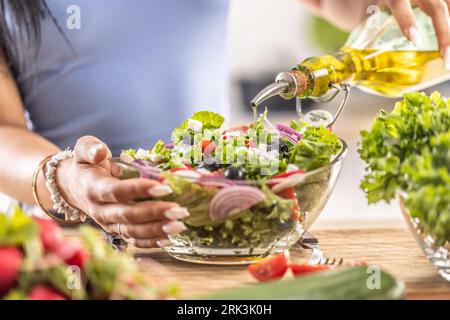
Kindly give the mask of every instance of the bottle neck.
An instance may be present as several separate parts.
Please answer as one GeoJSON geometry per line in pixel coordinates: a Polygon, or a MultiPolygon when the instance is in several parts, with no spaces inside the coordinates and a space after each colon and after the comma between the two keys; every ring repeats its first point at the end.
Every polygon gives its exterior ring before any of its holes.
{"type": "Polygon", "coordinates": [[[342,84],[351,82],[352,79],[355,73],[355,69],[353,61],[350,55],[344,51],[338,51],[337,53],[325,55],[317,57],[308,58],[294,68],[296,70],[305,74],[310,79],[310,83],[308,87],[304,92],[300,92],[296,97],[304,98],[309,97],[318,98],[328,94],[333,84],[341,85],[342,84]]]}
{"type": "Polygon", "coordinates": [[[275,81],[266,87],[258,93],[251,102],[252,107],[256,107],[266,100],[274,96],[278,95],[287,100],[297,97],[301,98],[314,97],[320,97],[326,95],[329,91],[332,84],[340,84],[351,80],[354,73],[354,67],[350,55],[342,51],[340,51],[334,54],[311,58],[307,59],[292,69],[291,71],[278,74],[275,81]]]}

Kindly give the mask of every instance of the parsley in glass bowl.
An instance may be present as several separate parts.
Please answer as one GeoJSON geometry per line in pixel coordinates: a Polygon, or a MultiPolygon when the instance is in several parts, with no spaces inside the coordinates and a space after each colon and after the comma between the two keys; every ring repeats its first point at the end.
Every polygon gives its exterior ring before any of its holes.
{"type": "Polygon", "coordinates": [[[382,200],[389,201],[397,196],[403,214],[412,231],[415,238],[429,260],[437,267],[440,274],[446,279],[450,281],[450,145],[450,101],[435,91],[429,96],[424,93],[413,92],[405,95],[403,101],[398,102],[391,114],[381,111],[370,130],[362,132],[362,139],[359,151],[362,159],[366,161],[366,175],[361,185],[362,189],[367,193],[369,203],[374,203],[382,200]]]}

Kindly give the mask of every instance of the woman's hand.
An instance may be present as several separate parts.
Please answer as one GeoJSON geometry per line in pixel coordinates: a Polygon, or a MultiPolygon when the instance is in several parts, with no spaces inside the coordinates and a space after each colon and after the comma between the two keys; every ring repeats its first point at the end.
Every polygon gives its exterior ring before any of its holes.
{"type": "Polygon", "coordinates": [[[368,12],[369,6],[377,5],[383,8],[388,7],[398,22],[403,33],[406,37],[417,45],[421,43],[420,34],[415,19],[412,8],[412,3],[416,4],[428,15],[432,18],[434,27],[438,41],[440,52],[444,60],[446,69],[450,70],[450,15],[449,10],[450,4],[450,0],[369,0],[361,0],[357,1],[351,0],[300,0],[319,14],[342,29],[351,30],[372,12],[368,12]]]}
{"type": "MultiPolygon", "coordinates": [[[[428,15],[432,18],[441,54],[444,59],[446,69],[450,69],[450,0],[415,0],[414,2],[428,15]]],[[[380,4],[385,5],[389,8],[401,27],[401,29],[405,36],[418,45],[421,41],[419,31],[413,14],[411,0],[382,0],[380,4]]]]}
{"type": "Polygon", "coordinates": [[[188,211],[174,203],[159,201],[157,199],[172,192],[170,187],[153,180],[137,178],[124,180],[120,180],[121,170],[119,166],[111,161],[111,154],[106,145],[94,137],[86,136],[78,140],[74,150],[75,158],[63,161],[57,171],[57,179],[61,194],[68,203],[86,213],[105,230],[114,234],[119,234],[129,243],[138,247],[163,247],[169,245],[168,234],[179,234],[187,228],[179,219],[189,216],[188,211]],[[137,202],[133,200],[152,198],[151,200],[137,202]]]}

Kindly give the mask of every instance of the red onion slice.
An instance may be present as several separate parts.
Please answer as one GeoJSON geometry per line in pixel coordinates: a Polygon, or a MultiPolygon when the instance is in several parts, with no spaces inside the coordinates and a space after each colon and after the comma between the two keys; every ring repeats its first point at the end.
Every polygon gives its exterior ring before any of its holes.
{"type": "Polygon", "coordinates": [[[139,172],[141,178],[152,179],[157,179],[159,178],[161,173],[160,169],[157,168],[154,163],[144,160],[135,160],[132,164],[139,172]]]}
{"type": "Polygon", "coordinates": [[[197,182],[203,186],[220,188],[224,188],[229,187],[236,184],[231,180],[227,179],[223,176],[202,175],[202,177],[197,182]]]}
{"type": "Polygon", "coordinates": [[[279,132],[280,134],[280,138],[284,138],[293,144],[294,146],[298,144],[298,139],[293,136],[285,132],[281,131],[279,132]]]}
{"type": "Polygon", "coordinates": [[[221,189],[211,200],[209,211],[210,217],[213,221],[224,219],[250,208],[262,201],[265,200],[265,194],[260,190],[254,187],[244,186],[232,186],[221,189]]]}
{"type": "Polygon", "coordinates": [[[287,133],[287,134],[296,138],[299,140],[303,137],[302,136],[300,133],[288,126],[283,124],[277,124],[276,127],[278,131],[287,133]]]}

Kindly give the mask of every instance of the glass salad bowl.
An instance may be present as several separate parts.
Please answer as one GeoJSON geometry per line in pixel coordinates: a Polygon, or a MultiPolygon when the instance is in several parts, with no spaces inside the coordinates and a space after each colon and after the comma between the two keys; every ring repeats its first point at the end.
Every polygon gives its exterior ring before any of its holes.
{"type": "Polygon", "coordinates": [[[399,191],[397,194],[397,198],[399,202],[402,213],[416,241],[429,261],[437,268],[440,275],[449,282],[450,280],[450,244],[447,240],[444,244],[439,244],[436,238],[431,234],[425,230],[425,229],[421,224],[420,218],[412,217],[405,203],[406,193],[399,191]]]}
{"type": "Polygon", "coordinates": [[[222,177],[191,175],[187,171],[175,172],[164,172],[142,161],[137,161],[133,164],[123,164],[129,173],[135,171],[142,177],[156,179],[170,186],[174,193],[162,199],[175,202],[188,209],[191,215],[183,220],[188,229],[178,235],[170,237],[172,245],[163,249],[175,259],[191,262],[209,264],[223,264],[232,265],[252,263],[266,256],[291,248],[311,226],[317,218],[327,202],[335,185],[348,149],[344,141],[340,140],[342,149],[331,159],[329,164],[307,172],[294,172],[264,180],[232,180],[222,177]]]}

